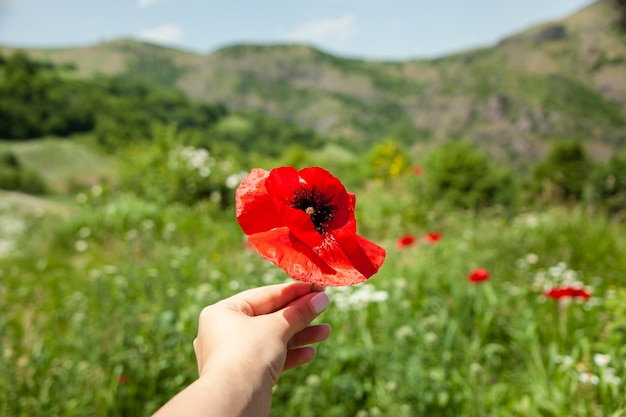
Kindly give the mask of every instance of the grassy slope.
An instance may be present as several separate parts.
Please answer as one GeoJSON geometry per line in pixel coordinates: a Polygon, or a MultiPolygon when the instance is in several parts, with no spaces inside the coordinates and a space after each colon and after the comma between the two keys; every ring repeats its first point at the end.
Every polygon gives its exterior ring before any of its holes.
{"type": "Polygon", "coordinates": [[[104,154],[90,143],[91,139],[87,135],[70,139],[54,138],[46,138],[21,142],[0,141],[0,151],[9,150],[17,156],[19,161],[26,169],[33,170],[41,176],[53,192],[66,192],[75,186],[88,186],[96,184],[102,181],[114,181],[116,176],[116,164],[113,158],[104,154]]]}

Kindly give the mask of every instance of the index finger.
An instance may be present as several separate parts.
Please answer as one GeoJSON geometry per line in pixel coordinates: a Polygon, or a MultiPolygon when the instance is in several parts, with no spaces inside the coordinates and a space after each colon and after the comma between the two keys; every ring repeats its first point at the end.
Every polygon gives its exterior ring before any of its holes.
{"type": "Polygon", "coordinates": [[[251,289],[244,291],[222,301],[235,306],[250,316],[255,316],[272,313],[281,309],[302,296],[312,292],[319,292],[324,290],[324,288],[310,283],[300,282],[293,282],[291,283],[270,285],[251,289]]]}

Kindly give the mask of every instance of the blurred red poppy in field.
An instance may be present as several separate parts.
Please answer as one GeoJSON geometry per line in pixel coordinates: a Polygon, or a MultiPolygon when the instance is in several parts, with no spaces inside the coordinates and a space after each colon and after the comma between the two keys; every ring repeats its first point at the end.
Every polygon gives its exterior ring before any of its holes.
{"type": "Polygon", "coordinates": [[[400,249],[406,248],[407,247],[415,243],[416,241],[414,235],[410,234],[405,234],[396,240],[396,246],[400,249]]]}
{"type": "Polygon", "coordinates": [[[125,385],[128,381],[128,377],[127,377],[124,375],[119,375],[118,378],[118,384],[121,385],[125,385]]]}
{"type": "Polygon", "coordinates": [[[442,238],[442,236],[440,233],[434,232],[428,232],[430,233],[426,233],[423,237],[423,240],[427,242],[428,243],[435,243],[439,242],[442,238]]]}
{"type": "Polygon", "coordinates": [[[414,166],[412,169],[413,174],[416,176],[421,176],[423,173],[423,168],[419,166],[414,166]]]}
{"type": "Polygon", "coordinates": [[[571,287],[563,286],[565,287],[556,287],[549,290],[544,293],[544,295],[551,299],[558,300],[574,298],[578,298],[587,301],[591,296],[591,294],[583,288],[579,288],[571,287]]]}
{"type": "Polygon", "coordinates": [[[328,171],[318,167],[305,168],[299,171],[292,167],[280,167],[269,171],[255,168],[243,179],[236,192],[236,214],[238,222],[251,244],[262,257],[280,267],[294,279],[324,286],[352,285],[366,280],[379,270],[385,259],[385,250],[377,245],[356,234],[356,221],[354,211],[356,199],[354,194],[347,192],[342,183],[328,171]]]}
{"type": "Polygon", "coordinates": [[[468,279],[470,283],[477,283],[488,280],[489,278],[489,272],[487,269],[479,267],[471,271],[469,275],[468,279]]]}

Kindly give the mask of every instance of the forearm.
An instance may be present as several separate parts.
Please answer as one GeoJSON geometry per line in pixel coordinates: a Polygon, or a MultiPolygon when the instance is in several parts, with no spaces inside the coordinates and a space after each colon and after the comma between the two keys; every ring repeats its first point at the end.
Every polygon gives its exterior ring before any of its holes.
{"type": "Polygon", "coordinates": [[[238,372],[233,368],[221,372],[217,370],[205,374],[182,391],[161,408],[153,417],[181,416],[196,417],[267,417],[270,411],[272,388],[271,383],[264,382],[262,376],[255,377],[238,372]]]}

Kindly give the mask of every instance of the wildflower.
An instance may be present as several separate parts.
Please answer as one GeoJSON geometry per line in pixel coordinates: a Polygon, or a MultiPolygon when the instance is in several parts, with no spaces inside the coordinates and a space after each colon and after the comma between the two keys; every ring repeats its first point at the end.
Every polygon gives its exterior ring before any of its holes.
{"type": "Polygon", "coordinates": [[[334,304],[340,311],[358,310],[364,308],[368,305],[374,303],[381,303],[386,301],[389,296],[387,292],[382,290],[376,290],[374,285],[367,283],[350,287],[345,287],[332,290],[328,289],[329,295],[332,294],[334,304]]]}
{"type": "Polygon", "coordinates": [[[410,234],[405,234],[396,240],[396,246],[400,249],[402,249],[412,245],[416,242],[414,235],[410,234]]]}
{"type": "Polygon", "coordinates": [[[570,366],[574,363],[574,359],[570,356],[566,355],[558,355],[555,357],[555,361],[557,364],[561,364],[565,367],[569,367],[570,366]]]}
{"type": "Polygon", "coordinates": [[[539,258],[538,259],[538,255],[534,253],[530,253],[526,255],[525,259],[528,264],[532,264],[533,265],[537,263],[539,258]]]}
{"type": "Polygon", "coordinates": [[[316,388],[320,386],[322,381],[321,377],[319,375],[315,374],[310,374],[306,379],[306,384],[311,387],[316,388]]]}
{"type": "Polygon", "coordinates": [[[428,243],[435,243],[439,242],[442,238],[442,234],[435,232],[429,232],[424,235],[422,239],[428,243]]]}
{"type": "Polygon", "coordinates": [[[613,368],[606,368],[606,372],[604,372],[602,378],[605,383],[618,386],[621,382],[621,378],[615,375],[615,369],[613,368]]]}
{"type": "Polygon", "coordinates": [[[607,354],[603,354],[597,353],[593,355],[593,360],[596,365],[600,367],[604,367],[608,365],[611,359],[611,356],[607,354]]]}
{"type": "Polygon", "coordinates": [[[489,279],[489,273],[487,269],[481,267],[473,269],[469,275],[468,279],[470,283],[478,283],[489,279]]]}
{"type": "Polygon", "coordinates": [[[413,175],[418,176],[424,175],[423,174],[423,168],[420,166],[414,166],[412,169],[412,171],[413,175]]]}
{"type": "Polygon", "coordinates": [[[433,343],[437,341],[438,339],[438,337],[436,333],[432,332],[427,332],[424,336],[424,341],[428,343],[433,343]]]}
{"type": "Polygon", "coordinates": [[[348,193],[342,183],[326,170],[318,167],[305,168],[299,171],[292,167],[279,167],[271,171],[255,168],[242,181],[236,191],[236,213],[238,222],[251,244],[262,257],[280,267],[294,279],[326,286],[350,285],[364,281],[378,271],[385,259],[385,250],[377,245],[356,234],[356,222],[354,210],[356,199],[354,194],[348,193]]]}
{"type": "Polygon", "coordinates": [[[225,186],[230,189],[235,189],[240,183],[247,174],[246,172],[240,172],[229,175],[225,180],[225,186]]]}
{"type": "Polygon", "coordinates": [[[84,240],[81,239],[81,240],[76,241],[74,245],[74,249],[78,252],[84,252],[86,251],[88,247],[88,243],[84,240]]]}
{"type": "Polygon", "coordinates": [[[589,292],[583,288],[564,286],[559,287],[555,287],[545,292],[544,291],[544,295],[552,299],[559,301],[564,300],[568,300],[573,298],[577,298],[584,301],[588,300],[592,296],[589,292]]]}
{"type": "Polygon", "coordinates": [[[600,379],[598,376],[589,372],[584,372],[579,374],[579,381],[583,383],[588,384],[596,385],[599,383],[600,379]]]}
{"type": "Polygon", "coordinates": [[[409,326],[408,325],[404,325],[397,329],[395,333],[395,337],[399,340],[404,340],[413,335],[414,333],[413,329],[409,326]]]}
{"type": "Polygon", "coordinates": [[[128,381],[128,377],[122,374],[118,376],[118,385],[125,385],[128,381]]]}

